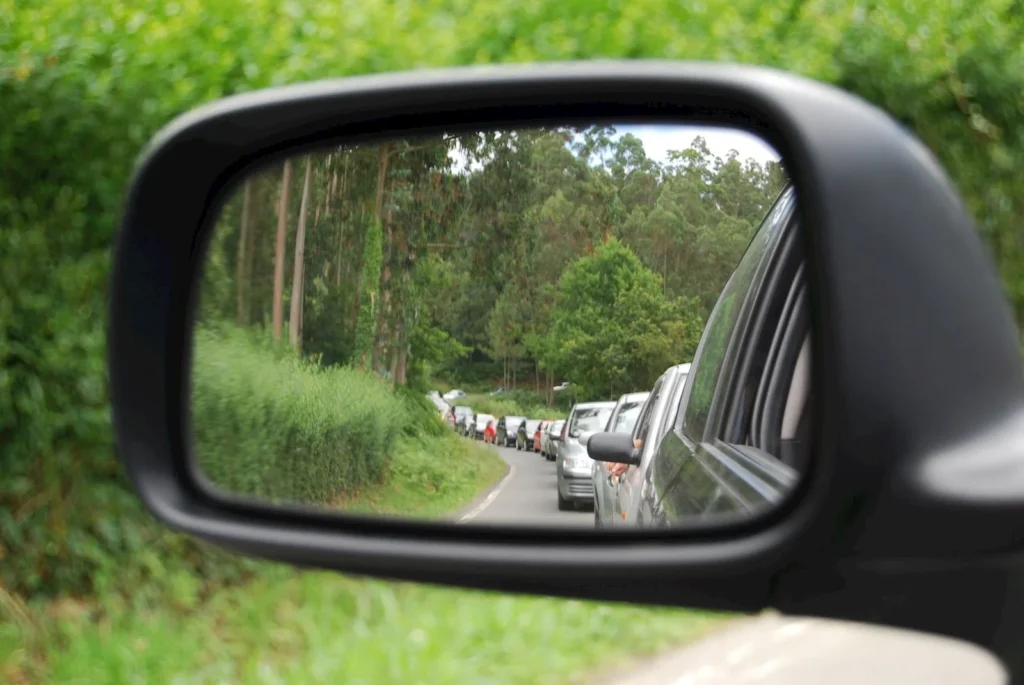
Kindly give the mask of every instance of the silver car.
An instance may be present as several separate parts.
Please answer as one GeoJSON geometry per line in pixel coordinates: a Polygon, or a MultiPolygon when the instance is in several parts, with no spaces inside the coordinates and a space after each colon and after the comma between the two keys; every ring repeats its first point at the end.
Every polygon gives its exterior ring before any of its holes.
{"type": "Polygon", "coordinates": [[[669,368],[657,382],[645,409],[641,414],[633,431],[634,444],[640,443],[640,465],[628,468],[619,478],[616,485],[612,516],[618,526],[637,526],[644,476],[665,435],[671,430],[680,412],[684,410],[682,398],[691,365],[687,363],[669,368]]]}
{"type": "Polygon", "coordinates": [[[551,423],[546,427],[541,439],[541,454],[549,461],[553,461],[555,458],[556,449],[565,421],[559,420],[551,423]]]}
{"type": "Polygon", "coordinates": [[[451,409],[455,418],[454,427],[456,431],[463,435],[468,433],[467,424],[472,419],[474,412],[470,407],[462,406],[456,406],[451,409]]]}
{"type": "MultiPolygon", "coordinates": [[[[594,461],[592,467],[592,476],[594,488],[595,527],[614,526],[613,513],[614,515],[617,479],[611,476],[605,463],[594,461]]],[[[643,409],[651,393],[646,391],[621,395],[602,431],[631,434],[643,409]]]]}
{"type": "Polygon", "coordinates": [[[496,423],[497,419],[493,415],[485,414],[476,414],[472,428],[473,432],[470,436],[476,439],[484,439],[484,433],[489,423],[496,423]]]}
{"type": "Polygon", "coordinates": [[[579,441],[582,434],[602,431],[616,403],[611,401],[579,403],[573,407],[563,429],[563,438],[558,443],[556,453],[556,463],[558,510],[564,511],[575,508],[577,504],[592,504],[594,497],[592,474],[592,461],[587,453],[586,446],[579,441]]]}

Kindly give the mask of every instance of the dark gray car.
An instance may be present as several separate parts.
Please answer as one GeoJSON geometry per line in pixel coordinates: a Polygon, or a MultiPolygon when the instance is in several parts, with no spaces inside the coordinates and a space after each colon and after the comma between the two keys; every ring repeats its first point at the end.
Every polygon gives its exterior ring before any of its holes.
{"type": "Polygon", "coordinates": [[[520,424],[526,421],[526,417],[520,416],[505,416],[497,423],[496,430],[496,444],[501,446],[510,447],[515,446],[517,433],[520,424]]]}

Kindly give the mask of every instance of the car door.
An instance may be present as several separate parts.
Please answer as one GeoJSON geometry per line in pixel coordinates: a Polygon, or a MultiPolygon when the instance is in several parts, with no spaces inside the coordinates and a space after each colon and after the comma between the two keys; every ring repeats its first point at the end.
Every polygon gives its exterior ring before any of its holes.
{"type": "MultiPolygon", "coordinates": [[[[782,193],[758,229],[718,301],[703,334],[673,428],[665,436],[646,476],[643,503],[648,525],[681,525],[694,518],[735,515],[770,506],[791,488],[803,457],[794,456],[785,464],[778,430],[782,408],[794,389],[784,381],[792,377],[809,325],[806,299],[802,294],[802,247],[796,227],[795,202],[791,188],[782,193]]],[[[793,451],[795,445],[808,444],[795,429],[786,449],[793,451]]],[[[808,407],[807,395],[797,388],[795,394],[808,407]]],[[[809,388],[809,372],[801,381],[809,388]]]]}

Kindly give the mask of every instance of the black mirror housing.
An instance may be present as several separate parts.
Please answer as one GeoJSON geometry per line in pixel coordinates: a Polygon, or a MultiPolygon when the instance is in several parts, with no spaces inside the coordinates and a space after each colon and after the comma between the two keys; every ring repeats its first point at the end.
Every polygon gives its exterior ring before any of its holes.
{"type": "MultiPolygon", "coordinates": [[[[413,581],[549,595],[753,611],[765,608],[928,629],[975,641],[1000,641],[1011,658],[1020,640],[994,634],[988,616],[1015,616],[1019,566],[1024,550],[1019,524],[1024,511],[1024,380],[1017,331],[993,266],[956,191],[931,153],[903,127],[879,109],[839,89],[772,69],[733,65],[628,61],[422,71],[306,84],[229,97],[186,114],[162,129],[145,151],[129,188],[114,260],[109,314],[108,365],[117,448],[134,488],[153,515],[172,528],[240,553],[297,565],[413,581]],[[798,213],[806,248],[815,406],[810,467],[785,503],[761,517],[694,530],[639,529],[630,533],[462,526],[349,516],[297,508],[271,508],[215,492],[198,475],[192,453],[189,383],[198,283],[216,211],[241,178],[255,167],[322,145],[509,125],[600,120],[696,121],[740,127],[762,137],[781,153],[799,196],[798,213]]],[[[598,434],[587,447],[593,459],[624,458],[623,438],[598,434]]]]}
{"type": "Polygon", "coordinates": [[[595,461],[618,463],[630,465],[640,465],[640,452],[634,447],[631,435],[625,433],[605,432],[600,432],[592,435],[588,441],[587,448],[588,456],[595,461]]]}

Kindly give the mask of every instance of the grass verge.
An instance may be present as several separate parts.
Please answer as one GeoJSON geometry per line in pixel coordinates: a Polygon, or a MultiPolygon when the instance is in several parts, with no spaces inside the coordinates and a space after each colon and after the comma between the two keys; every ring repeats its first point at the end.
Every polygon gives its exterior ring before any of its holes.
{"type": "Polygon", "coordinates": [[[723,620],[723,616],[706,613],[515,596],[367,580],[271,567],[249,586],[227,589],[194,611],[179,613],[164,607],[148,613],[115,608],[98,621],[82,617],[50,618],[50,630],[61,647],[48,655],[44,670],[0,673],[13,683],[42,682],[56,684],[173,683],[177,685],[225,683],[343,683],[357,685],[386,682],[446,684],[478,683],[529,684],[580,682],[596,666],[659,651],[705,634],[723,620]]]}
{"type": "Polygon", "coordinates": [[[467,505],[478,495],[498,482],[507,470],[506,464],[493,450],[478,443],[460,439],[454,433],[438,436],[403,437],[398,442],[390,465],[388,481],[381,485],[371,486],[335,504],[346,512],[419,518],[435,518],[452,513],[467,505]]]}

